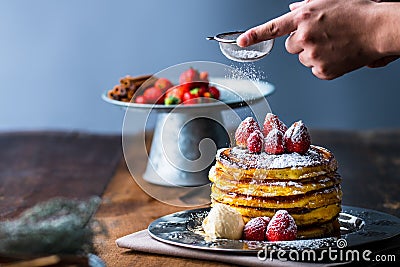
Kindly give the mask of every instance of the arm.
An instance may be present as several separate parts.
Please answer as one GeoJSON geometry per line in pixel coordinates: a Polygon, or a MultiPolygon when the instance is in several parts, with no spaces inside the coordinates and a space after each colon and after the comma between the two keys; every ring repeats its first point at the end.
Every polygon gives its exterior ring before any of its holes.
{"type": "Polygon", "coordinates": [[[314,75],[322,79],[333,79],[358,68],[369,65],[375,67],[384,65],[397,58],[400,53],[400,3],[378,3],[368,0],[306,0],[306,1],[290,4],[290,12],[247,31],[238,38],[238,45],[247,46],[268,39],[290,34],[286,41],[286,48],[289,53],[298,54],[300,62],[304,65],[311,68],[314,75]]]}

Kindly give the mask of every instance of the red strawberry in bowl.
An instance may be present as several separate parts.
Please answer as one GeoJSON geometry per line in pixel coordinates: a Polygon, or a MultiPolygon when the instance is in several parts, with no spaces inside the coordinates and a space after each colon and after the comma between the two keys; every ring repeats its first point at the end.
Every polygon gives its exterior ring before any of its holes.
{"type": "Polygon", "coordinates": [[[141,96],[137,96],[134,101],[135,103],[142,104],[147,104],[147,102],[146,98],[142,95],[141,96]]]}
{"type": "Polygon", "coordinates": [[[185,71],[180,75],[179,79],[179,83],[182,84],[195,82],[199,82],[200,80],[200,75],[198,71],[192,68],[189,68],[189,69],[185,71]]]}
{"type": "Polygon", "coordinates": [[[178,104],[182,102],[183,96],[185,92],[189,92],[189,90],[186,86],[182,85],[177,85],[167,90],[164,103],[165,105],[178,104]]]}
{"type": "Polygon", "coordinates": [[[293,123],[285,133],[284,136],[284,143],[286,151],[290,153],[296,152],[300,154],[305,154],[308,150],[311,144],[311,138],[307,128],[301,120],[300,121],[293,123]]]}
{"type": "Polygon", "coordinates": [[[208,72],[204,71],[202,72],[200,72],[199,77],[200,81],[207,82],[209,81],[208,76],[208,72]]]}
{"type": "Polygon", "coordinates": [[[218,99],[220,98],[220,91],[214,86],[210,86],[212,87],[209,87],[208,91],[210,92],[213,97],[213,98],[218,99]]]}
{"type": "Polygon", "coordinates": [[[271,113],[267,113],[267,114],[264,121],[263,128],[263,132],[264,136],[267,136],[269,132],[273,129],[277,129],[281,131],[283,133],[285,133],[288,128],[287,127],[278,117],[277,115],[271,113]]]}
{"type": "Polygon", "coordinates": [[[143,94],[144,97],[147,101],[147,103],[152,104],[159,103],[163,103],[164,101],[163,92],[159,89],[155,87],[150,87],[145,90],[143,94]]]}
{"type": "Polygon", "coordinates": [[[173,86],[172,82],[169,80],[165,78],[160,78],[155,82],[154,87],[155,87],[159,89],[163,92],[165,92],[170,88],[173,86]]]}
{"type": "Polygon", "coordinates": [[[235,133],[235,135],[236,145],[240,147],[245,148],[247,147],[247,139],[249,138],[250,134],[256,130],[260,130],[260,128],[256,121],[251,117],[247,117],[246,119],[241,122],[235,133]]]}
{"type": "Polygon", "coordinates": [[[268,217],[257,217],[252,219],[248,222],[246,224],[243,231],[243,237],[245,240],[254,241],[264,241],[267,227],[270,220],[270,218],[268,217]]]}
{"type": "Polygon", "coordinates": [[[275,214],[271,219],[267,227],[266,233],[266,237],[268,241],[286,241],[295,240],[297,235],[297,226],[292,216],[285,210],[278,210],[275,214]]]}

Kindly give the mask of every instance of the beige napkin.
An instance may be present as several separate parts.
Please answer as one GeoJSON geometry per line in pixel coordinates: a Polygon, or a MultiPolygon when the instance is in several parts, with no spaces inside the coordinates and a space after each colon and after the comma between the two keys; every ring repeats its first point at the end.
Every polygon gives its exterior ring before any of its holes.
{"type": "MultiPolygon", "coordinates": [[[[217,252],[217,253],[208,251],[191,249],[167,244],[154,239],[149,235],[147,230],[143,230],[138,232],[127,235],[116,240],[117,247],[130,249],[136,251],[166,255],[170,256],[204,260],[209,261],[214,261],[238,265],[249,266],[283,266],[287,267],[296,266],[313,267],[318,266],[329,266],[325,263],[308,263],[302,262],[280,261],[276,259],[271,260],[267,259],[264,261],[259,260],[256,255],[248,255],[217,252]]],[[[333,264],[334,266],[339,264],[333,264]]]]}

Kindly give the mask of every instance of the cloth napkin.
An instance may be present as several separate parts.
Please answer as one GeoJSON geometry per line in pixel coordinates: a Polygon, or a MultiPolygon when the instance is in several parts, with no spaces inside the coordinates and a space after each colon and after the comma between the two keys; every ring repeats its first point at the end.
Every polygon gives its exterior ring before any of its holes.
{"type": "Polygon", "coordinates": [[[116,240],[116,245],[121,248],[124,248],[136,251],[179,257],[204,260],[209,261],[214,261],[237,265],[248,266],[282,266],[286,267],[297,266],[311,267],[328,266],[335,266],[343,264],[309,263],[304,262],[282,261],[276,259],[270,260],[269,258],[264,261],[258,259],[256,254],[249,255],[215,252],[187,248],[171,245],[155,240],[149,235],[147,230],[144,230],[127,235],[116,240]]]}

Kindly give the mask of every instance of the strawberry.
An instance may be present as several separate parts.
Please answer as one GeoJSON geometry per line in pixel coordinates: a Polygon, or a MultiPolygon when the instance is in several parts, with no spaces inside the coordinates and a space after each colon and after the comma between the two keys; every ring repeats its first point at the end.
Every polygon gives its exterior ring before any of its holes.
{"type": "Polygon", "coordinates": [[[198,90],[198,92],[197,92],[199,97],[204,97],[205,92],[206,93],[210,93],[208,91],[208,87],[207,87],[204,85],[200,86],[202,87],[196,88],[194,88],[198,90]]]}
{"type": "Polygon", "coordinates": [[[297,231],[297,226],[292,216],[285,210],[278,210],[275,214],[271,219],[267,227],[266,234],[266,239],[269,241],[288,241],[296,239],[297,231]]]}
{"type": "Polygon", "coordinates": [[[256,130],[250,134],[247,140],[247,147],[250,153],[259,153],[262,151],[263,145],[263,136],[260,130],[256,130]]]}
{"type": "Polygon", "coordinates": [[[305,154],[308,150],[311,144],[311,140],[310,135],[307,128],[303,123],[301,120],[300,121],[293,123],[285,133],[284,136],[284,143],[286,151],[290,153],[296,152],[300,154],[305,154]]]}
{"type": "Polygon", "coordinates": [[[267,135],[264,140],[264,151],[269,154],[279,155],[285,152],[284,141],[283,142],[284,135],[281,131],[275,128],[270,131],[267,135]]]}
{"type": "Polygon", "coordinates": [[[173,85],[168,79],[164,78],[160,78],[155,82],[154,87],[155,87],[161,90],[162,92],[166,92],[167,90],[173,86],[173,85]]]}
{"type": "Polygon", "coordinates": [[[208,82],[209,81],[208,76],[208,72],[202,71],[204,72],[200,72],[199,77],[200,80],[206,82],[208,82]]]}
{"type": "Polygon", "coordinates": [[[197,98],[202,96],[203,95],[200,89],[201,88],[195,88],[190,90],[190,94],[193,95],[194,98],[197,98]]]}
{"type": "Polygon", "coordinates": [[[220,98],[220,92],[216,87],[212,86],[210,87],[209,87],[208,91],[210,92],[213,97],[213,98],[218,99],[220,98]]]}
{"type": "Polygon", "coordinates": [[[166,94],[166,98],[170,97],[174,97],[178,99],[179,99],[179,104],[182,101],[183,95],[185,92],[189,91],[188,87],[183,85],[177,85],[179,86],[175,86],[167,90],[166,94]]]}
{"type": "Polygon", "coordinates": [[[265,235],[267,227],[269,222],[269,218],[267,217],[257,217],[252,219],[248,222],[246,224],[243,231],[243,237],[245,240],[258,241],[264,241],[265,239],[265,235]]]}
{"type": "Polygon", "coordinates": [[[199,99],[197,95],[192,93],[192,89],[190,92],[185,92],[182,97],[182,101],[185,105],[188,104],[194,104],[199,103],[199,99]]]}
{"type": "Polygon", "coordinates": [[[179,78],[179,83],[182,84],[194,82],[198,82],[200,80],[199,73],[199,72],[191,67],[192,68],[190,68],[182,73],[179,78]]]}
{"type": "Polygon", "coordinates": [[[264,121],[263,128],[263,132],[264,136],[267,136],[270,131],[275,128],[276,129],[280,130],[283,133],[285,133],[287,129],[287,126],[279,119],[277,115],[271,113],[267,113],[267,114],[264,121]]]}
{"type": "Polygon", "coordinates": [[[140,96],[138,96],[136,97],[134,102],[140,104],[145,104],[147,103],[147,99],[142,95],[140,96]]]}
{"type": "Polygon", "coordinates": [[[155,104],[156,103],[160,103],[164,102],[163,92],[159,89],[155,87],[149,87],[151,88],[147,88],[144,92],[143,95],[147,101],[147,103],[155,104]]]}
{"type": "Polygon", "coordinates": [[[250,134],[256,130],[260,130],[259,126],[255,120],[251,117],[247,117],[246,119],[241,122],[235,133],[235,138],[237,146],[244,148],[247,146],[247,139],[249,138],[250,134]]]}

